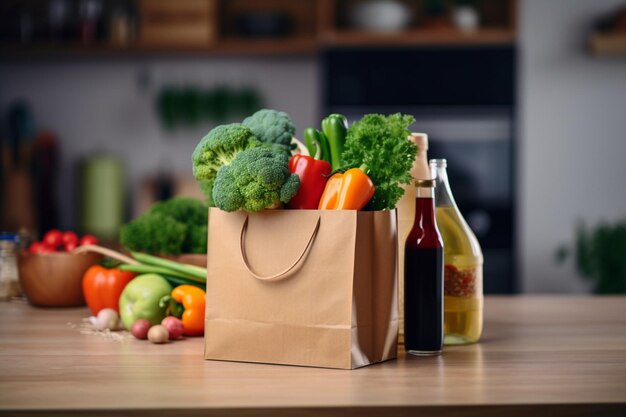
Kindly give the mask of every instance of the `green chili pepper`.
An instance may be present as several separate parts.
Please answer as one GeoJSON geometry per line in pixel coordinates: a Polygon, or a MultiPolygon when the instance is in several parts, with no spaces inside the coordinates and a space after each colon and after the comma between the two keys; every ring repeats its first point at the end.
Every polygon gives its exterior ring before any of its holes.
{"type": "Polygon", "coordinates": [[[333,171],[339,169],[342,165],[342,156],[344,144],[347,135],[348,123],[345,116],[338,114],[331,114],[321,121],[323,135],[325,136],[328,142],[330,153],[330,161],[333,171]]]}

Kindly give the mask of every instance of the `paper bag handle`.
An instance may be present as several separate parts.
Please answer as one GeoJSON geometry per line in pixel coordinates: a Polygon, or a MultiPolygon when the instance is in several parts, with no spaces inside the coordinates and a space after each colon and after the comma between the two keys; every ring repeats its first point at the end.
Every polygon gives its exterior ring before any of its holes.
{"type": "Polygon", "coordinates": [[[247,216],[242,226],[240,238],[240,247],[244,265],[250,274],[257,279],[264,281],[277,281],[286,277],[303,259],[316,238],[320,225],[321,217],[318,217],[315,227],[305,247],[293,264],[286,269],[273,275],[267,276],[262,276],[255,273],[250,266],[245,249],[245,238],[248,225],[249,217],[247,216]]]}

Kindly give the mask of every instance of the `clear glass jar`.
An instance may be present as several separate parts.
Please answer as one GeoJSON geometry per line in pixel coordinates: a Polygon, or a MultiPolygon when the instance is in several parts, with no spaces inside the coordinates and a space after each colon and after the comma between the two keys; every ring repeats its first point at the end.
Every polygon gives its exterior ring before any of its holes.
{"type": "Polygon", "coordinates": [[[454,345],[472,343],[479,341],[482,332],[483,322],[483,255],[479,242],[460,212],[452,194],[446,170],[447,164],[446,159],[432,159],[430,163],[431,172],[436,182],[435,194],[436,214],[437,224],[444,242],[444,345],[454,345]]]}
{"type": "Polygon", "coordinates": [[[18,277],[17,258],[16,254],[19,240],[17,235],[9,233],[0,233],[0,300],[8,300],[14,297],[20,297],[22,294],[21,288],[18,277]]]}

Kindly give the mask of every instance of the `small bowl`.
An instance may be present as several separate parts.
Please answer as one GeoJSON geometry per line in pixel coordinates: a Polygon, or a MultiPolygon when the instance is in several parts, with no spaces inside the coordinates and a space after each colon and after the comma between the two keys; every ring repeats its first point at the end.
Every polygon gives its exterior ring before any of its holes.
{"type": "Polygon", "coordinates": [[[74,254],[61,252],[46,254],[32,254],[25,252],[21,252],[18,256],[18,267],[20,284],[29,302],[35,306],[48,307],[71,307],[85,305],[82,287],[82,279],[87,269],[98,262],[103,258],[100,254],[92,253],[74,254]]]}

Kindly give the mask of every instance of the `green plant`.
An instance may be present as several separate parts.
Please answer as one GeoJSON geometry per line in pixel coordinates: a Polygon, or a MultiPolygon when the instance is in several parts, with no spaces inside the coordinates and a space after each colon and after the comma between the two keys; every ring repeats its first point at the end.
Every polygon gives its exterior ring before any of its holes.
{"type": "Polygon", "coordinates": [[[626,219],[613,224],[603,223],[591,229],[581,222],[577,227],[575,241],[571,247],[564,246],[558,249],[557,258],[562,262],[570,256],[574,258],[574,263],[577,270],[582,276],[594,283],[594,292],[598,294],[626,294],[626,219]]]}

